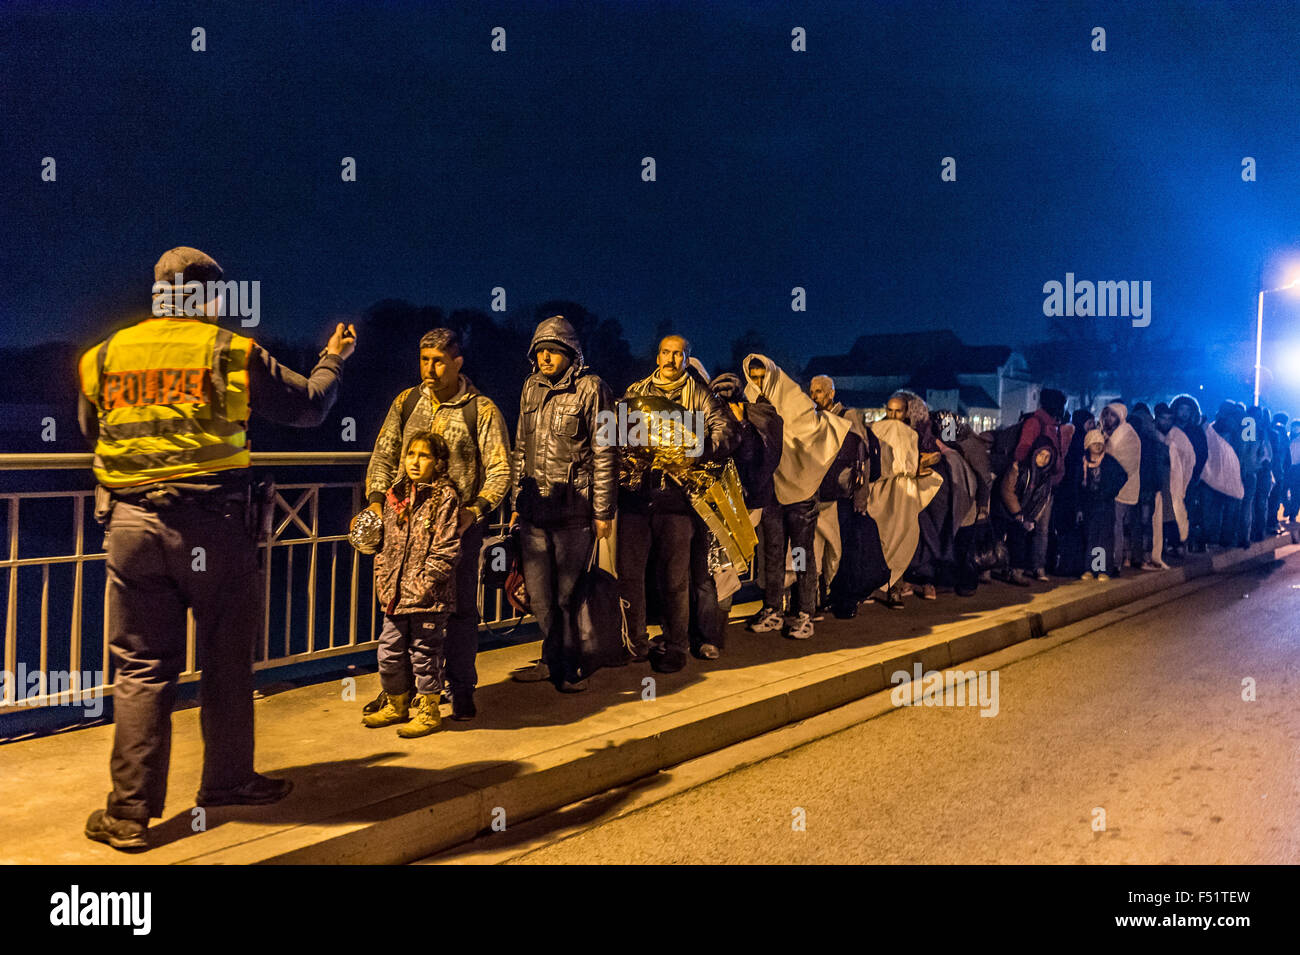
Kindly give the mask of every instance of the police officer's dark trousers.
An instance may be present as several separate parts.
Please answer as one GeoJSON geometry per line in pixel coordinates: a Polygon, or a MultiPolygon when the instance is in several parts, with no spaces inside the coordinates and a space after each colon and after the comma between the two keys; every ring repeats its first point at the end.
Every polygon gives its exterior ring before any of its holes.
{"type": "Polygon", "coordinates": [[[262,582],[255,543],[245,527],[243,503],[197,503],[185,500],[158,511],[119,500],[114,506],[106,539],[111,654],[115,668],[115,737],[111,763],[113,786],[107,809],[115,817],[146,821],[163,813],[171,744],[171,715],[180,674],[186,664],[186,608],[192,608],[196,625],[196,664],[202,671],[200,697],[204,758],[201,791],[225,790],[244,785],[254,773],[252,649],[263,623],[262,582]]]}

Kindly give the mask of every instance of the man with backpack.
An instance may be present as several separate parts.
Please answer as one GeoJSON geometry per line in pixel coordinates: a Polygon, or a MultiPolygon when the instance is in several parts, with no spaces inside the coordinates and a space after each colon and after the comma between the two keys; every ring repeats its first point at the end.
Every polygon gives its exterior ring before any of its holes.
{"type": "MultiPolygon", "coordinates": [[[[439,327],[425,334],[420,341],[421,384],[398,394],[391,406],[378,436],[367,470],[365,487],[370,509],[382,514],[383,496],[397,475],[399,461],[407,436],[425,430],[443,437],[450,449],[449,476],[462,501],[460,520],[462,559],[457,562],[455,608],[448,620],[444,645],[446,682],[452,697],[452,719],[469,720],[477,714],[474,699],[479,616],[477,597],[480,548],[486,523],[509,491],[511,474],[510,447],[506,423],[499,409],[460,372],[464,362],[458,332],[439,327]]],[[[363,709],[366,714],[379,711],[387,700],[383,692],[363,709]]]]}

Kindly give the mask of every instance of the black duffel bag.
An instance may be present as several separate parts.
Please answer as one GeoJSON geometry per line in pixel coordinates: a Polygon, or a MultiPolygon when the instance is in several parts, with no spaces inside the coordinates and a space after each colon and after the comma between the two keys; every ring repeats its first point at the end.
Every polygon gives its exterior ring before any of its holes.
{"type": "Polygon", "coordinates": [[[574,590],[572,603],[574,631],[565,637],[574,644],[566,648],[566,655],[577,662],[580,677],[584,678],[601,668],[625,665],[633,655],[625,614],[625,604],[620,598],[617,578],[602,566],[598,558],[601,547],[610,547],[609,540],[597,540],[588,565],[574,590]]]}
{"type": "Polygon", "coordinates": [[[1005,566],[1010,562],[1006,544],[994,531],[991,524],[987,519],[976,522],[971,528],[972,541],[969,553],[969,560],[973,569],[978,573],[1005,566]]]}

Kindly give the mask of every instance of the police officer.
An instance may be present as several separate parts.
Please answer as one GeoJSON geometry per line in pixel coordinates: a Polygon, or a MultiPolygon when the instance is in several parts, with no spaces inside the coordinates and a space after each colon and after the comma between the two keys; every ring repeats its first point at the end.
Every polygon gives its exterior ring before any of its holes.
{"type": "Polygon", "coordinates": [[[355,328],[339,324],[308,379],[275,361],[251,339],[219,328],[221,266],[200,250],[180,246],[164,254],[155,266],[153,315],[115,333],[85,352],[80,359],[79,422],[93,449],[99,515],[108,517],[106,536],[110,652],[115,666],[115,736],[111,762],[113,788],[105,808],[89,816],[86,837],[120,849],[146,849],[148,822],[163,813],[170,753],[172,709],[185,656],[187,607],[195,617],[204,761],[197,806],[266,805],[284,798],[293,786],[289,780],[269,778],[254,772],[252,650],[264,619],[257,542],[261,506],[251,484],[246,429],[252,398],[260,415],[285,425],[308,427],[320,424],[335,400],[341,367],[355,346],[355,328]]]}

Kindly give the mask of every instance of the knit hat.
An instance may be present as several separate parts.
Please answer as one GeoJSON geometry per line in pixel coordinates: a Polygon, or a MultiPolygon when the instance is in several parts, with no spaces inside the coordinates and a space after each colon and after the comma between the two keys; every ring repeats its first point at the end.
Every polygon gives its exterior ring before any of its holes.
{"type": "Polygon", "coordinates": [[[1105,446],[1106,440],[1104,433],[1099,429],[1094,428],[1088,431],[1084,437],[1083,442],[1085,449],[1094,444],[1105,446]]]}
{"type": "Polygon", "coordinates": [[[739,402],[744,401],[744,384],[739,376],[733,373],[721,373],[709,382],[709,387],[712,392],[724,401],[733,402],[739,402]]]}

